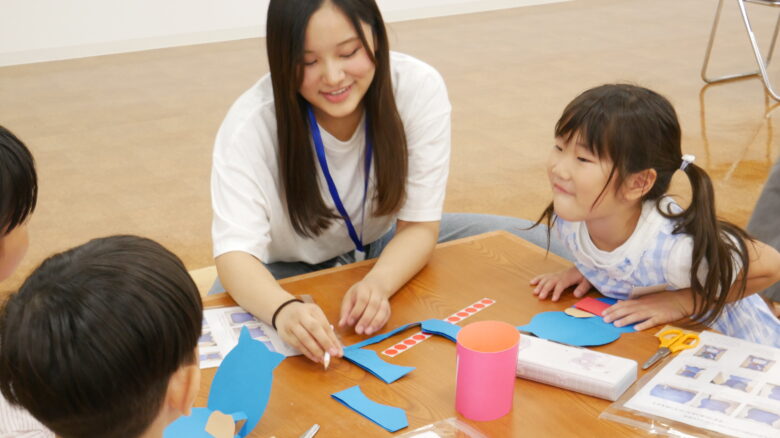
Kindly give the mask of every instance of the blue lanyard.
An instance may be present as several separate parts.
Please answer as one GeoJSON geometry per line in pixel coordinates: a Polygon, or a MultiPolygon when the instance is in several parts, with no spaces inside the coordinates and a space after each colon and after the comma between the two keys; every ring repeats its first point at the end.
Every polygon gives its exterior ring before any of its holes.
{"type": "Polygon", "coordinates": [[[309,104],[307,108],[309,120],[309,125],[313,140],[317,157],[327,183],[331,196],[338,211],[344,220],[350,237],[354,243],[357,250],[363,252],[365,251],[362,241],[362,235],[366,200],[372,156],[372,143],[369,128],[369,124],[368,115],[366,115],[365,130],[365,163],[364,190],[361,211],[361,233],[359,237],[354,226],[342,202],[335,184],[329,171],[325,153],[324,146],[319,128],[312,108],[309,104]]]}

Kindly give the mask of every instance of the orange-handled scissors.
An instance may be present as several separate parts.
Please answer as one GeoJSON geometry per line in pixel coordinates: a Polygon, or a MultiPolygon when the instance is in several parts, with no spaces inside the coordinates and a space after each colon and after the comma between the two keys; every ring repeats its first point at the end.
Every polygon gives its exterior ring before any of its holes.
{"type": "Polygon", "coordinates": [[[642,369],[646,369],[650,367],[661,359],[671,354],[681,350],[693,348],[698,344],[700,339],[698,335],[694,333],[686,333],[681,330],[675,329],[670,329],[663,332],[658,335],[660,342],[660,346],[656,353],[646,362],[643,364],[642,369]]]}

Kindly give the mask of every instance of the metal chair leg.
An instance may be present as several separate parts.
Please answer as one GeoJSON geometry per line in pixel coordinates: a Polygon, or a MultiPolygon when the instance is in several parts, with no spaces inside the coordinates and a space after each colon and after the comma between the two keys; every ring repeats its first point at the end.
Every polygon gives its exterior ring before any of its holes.
{"type": "Polygon", "coordinates": [[[780,25],[780,15],[778,18],[773,35],[773,39],[771,44],[767,62],[765,63],[762,56],[748,17],[744,2],[739,0],[740,11],[749,37],[764,85],[768,93],[776,100],[780,100],[780,95],[773,88],[767,72],[767,68],[768,62],[771,58],[775,43],[778,31],[777,26],[780,25]]]}
{"type": "Polygon", "coordinates": [[[767,73],[767,67],[772,58],[780,26],[780,13],[778,16],[767,58],[765,63],[759,48],[746,11],[744,0],[737,0],[740,11],[756,61],[758,65],[758,70],[744,73],[734,74],[712,78],[707,75],[707,71],[714,41],[722,10],[723,0],[719,0],[710,35],[702,67],[701,74],[702,79],[708,83],[715,83],[723,81],[759,76],[762,78],[765,89],[774,99],[780,101],[780,95],[774,89],[767,73]]]}

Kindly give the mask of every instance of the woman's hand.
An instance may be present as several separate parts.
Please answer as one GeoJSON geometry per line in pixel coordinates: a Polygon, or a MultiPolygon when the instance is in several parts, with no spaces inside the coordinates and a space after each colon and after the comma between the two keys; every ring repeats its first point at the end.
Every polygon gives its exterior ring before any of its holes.
{"type": "Polygon", "coordinates": [[[342,302],[339,326],[355,326],[355,333],[370,335],[383,327],[389,319],[391,311],[387,293],[374,281],[368,276],[362,280],[354,284],[345,295],[342,302]]]}
{"type": "Polygon", "coordinates": [[[549,293],[552,292],[552,301],[557,301],[565,289],[576,284],[578,286],[573,290],[574,297],[582,297],[593,287],[575,266],[563,271],[544,274],[534,277],[529,284],[536,286],[533,292],[540,299],[546,299],[549,293]]]}
{"type": "Polygon", "coordinates": [[[321,309],[315,304],[294,302],[284,307],[278,314],[276,320],[277,331],[283,340],[300,351],[313,362],[321,362],[326,351],[333,357],[343,357],[343,349],[330,324],[321,309]]]}
{"type": "Polygon", "coordinates": [[[676,291],[667,291],[649,294],[630,300],[621,301],[604,310],[603,318],[606,323],[614,322],[615,326],[620,327],[640,322],[634,327],[638,332],[655,326],[672,322],[688,317],[693,313],[692,293],[690,289],[676,291]]]}

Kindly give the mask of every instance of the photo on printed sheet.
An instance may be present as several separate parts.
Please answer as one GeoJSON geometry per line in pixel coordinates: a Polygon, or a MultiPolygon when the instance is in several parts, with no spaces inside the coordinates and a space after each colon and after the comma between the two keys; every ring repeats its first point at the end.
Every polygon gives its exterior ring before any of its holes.
{"type": "Polygon", "coordinates": [[[252,314],[242,310],[243,309],[238,309],[229,313],[228,316],[230,320],[232,326],[240,326],[247,323],[253,322],[257,322],[257,321],[252,314]]]}
{"type": "Polygon", "coordinates": [[[750,369],[755,371],[766,372],[770,370],[774,364],[775,360],[765,358],[753,355],[749,355],[742,363],[740,366],[744,368],[750,369]]]}
{"type": "Polygon", "coordinates": [[[766,383],[761,389],[758,396],[764,397],[775,400],[780,401],[780,384],[766,383]]]}
{"type": "Polygon", "coordinates": [[[680,376],[693,379],[700,377],[703,372],[706,368],[694,366],[695,365],[689,365],[685,364],[675,373],[680,376]]]}
{"type": "Polygon", "coordinates": [[[712,379],[711,383],[718,385],[724,386],[747,393],[751,392],[754,387],[754,383],[752,379],[746,377],[720,372],[712,379]]]}
{"type": "Polygon", "coordinates": [[[727,350],[728,349],[709,345],[704,345],[695,352],[693,356],[699,357],[705,359],[716,361],[720,359],[727,350]]]}
{"type": "MultiPolygon", "coordinates": [[[[263,329],[261,325],[246,325],[245,327],[249,330],[250,337],[265,344],[267,348],[271,351],[276,351],[268,336],[263,329]]],[[[241,326],[233,328],[233,332],[236,338],[240,338],[240,332],[244,326],[241,326]]]]}
{"type": "Polygon", "coordinates": [[[780,409],[755,406],[756,405],[745,405],[736,416],[739,418],[750,420],[756,422],[765,424],[774,428],[780,430],[780,409]]]}
{"type": "Polygon", "coordinates": [[[210,347],[216,347],[217,345],[214,339],[210,330],[205,328],[198,341],[198,348],[202,349],[210,347]]]}
{"type": "Polygon", "coordinates": [[[700,409],[704,409],[720,413],[725,415],[729,415],[733,413],[735,409],[739,406],[739,402],[727,399],[720,396],[714,396],[710,394],[706,394],[696,403],[696,407],[700,409]]]}
{"type": "Polygon", "coordinates": [[[199,359],[201,362],[206,361],[221,361],[223,358],[220,352],[218,351],[200,351],[199,354],[199,359]]]}
{"type": "Polygon", "coordinates": [[[689,389],[676,387],[666,384],[657,384],[651,389],[650,394],[651,396],[682,404],[685,404],[691,401],[697,394],[697,392],[689,389]]]}

